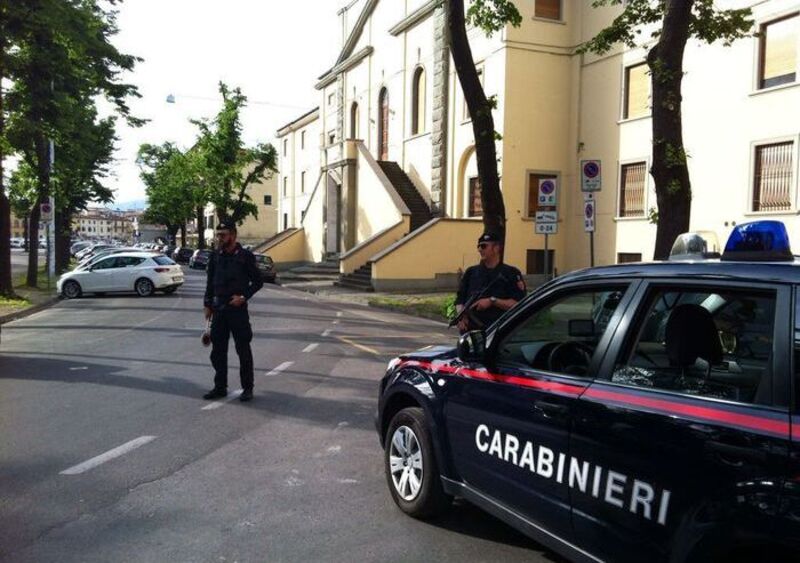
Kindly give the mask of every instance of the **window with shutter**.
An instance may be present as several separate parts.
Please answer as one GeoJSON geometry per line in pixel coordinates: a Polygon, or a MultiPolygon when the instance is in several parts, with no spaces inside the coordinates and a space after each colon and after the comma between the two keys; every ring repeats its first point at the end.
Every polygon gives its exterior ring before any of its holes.
{"type": "Polygon", "coordinates": [[[621,166],[620,183],[619,212],[619,217],[644,217],[646,179],[647,173],[647,167],[646,162],[638,162],[636,163],[626,164],[621,166]]]}
{"type": "Polygon", "coordinates": [[[762,25],[760,35],[760,65],[759,88],[763,89],[796,81],[798,56],[798,30],[800,22],[800,14],[796,13],[778,20],[762,25]]]}
{"type": "Polygon", "coordinates": [[[793,163],[794,143],[793,141],[761,145],[755,147],[752,211],[786,211],[791,209],[792,205],[791,189],[793,182],[793,163]]]}
{"type": "Polygon", "coordinates": [[[541,18],[556,20],[561,20],[561,0],[535,0],[535,16],[541,18]]]}
{"type": "Polygon", "coordinates": [[[649,71],[646,63],[636,65],[625,68],[625,71],[623,119],[630,119],[647,115],[651,112],[649,103],[650,89],[649,71]]]}

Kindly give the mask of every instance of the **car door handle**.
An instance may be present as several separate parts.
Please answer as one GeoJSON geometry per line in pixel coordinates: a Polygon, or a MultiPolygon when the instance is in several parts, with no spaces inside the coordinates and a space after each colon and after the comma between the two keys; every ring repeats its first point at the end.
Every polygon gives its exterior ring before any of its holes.
{"type": "Polygon", "coordinates": [[[569,413],[569,407],[565,405],[541,400],[534,401],[534,410],[538,413],[542,414],[545,418],[565,418],[569,413]]]}
{"type": "Polygon", "coordinates": [[[767,459],[766,453],[751,447],[737,445],[714,440],[709,440],[706,444],[707,449],[715,454],[723,463],[737,467],[743,466],[745,461],[757,463],[765,463],[767,459]]]}

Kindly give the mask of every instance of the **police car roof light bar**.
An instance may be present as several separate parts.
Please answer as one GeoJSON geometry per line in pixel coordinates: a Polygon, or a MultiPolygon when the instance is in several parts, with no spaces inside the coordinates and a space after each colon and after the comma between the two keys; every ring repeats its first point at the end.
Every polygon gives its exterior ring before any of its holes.
{"type": "Polygon", "coordinates": [[[721,258],[724,261],[795,261],[791,250],[788,233],[784,224],[780,221],[764,220],[738,225],[731,233],[721,258]]]}
{"type": "Polygon", "coordinates": [[[695,232],[683,233],[677,237],[670,252],[669,260],[672,261],[714,259],[720,258],[720,246],[716,233],[709,231],[699,231],[695,232]]]}

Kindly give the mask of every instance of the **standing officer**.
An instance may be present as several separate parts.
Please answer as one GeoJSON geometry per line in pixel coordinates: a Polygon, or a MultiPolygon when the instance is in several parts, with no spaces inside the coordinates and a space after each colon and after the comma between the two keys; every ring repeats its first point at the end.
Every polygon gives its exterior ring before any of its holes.
{"type": "Polygon", "coordinates": [[[215,371],[214,388],[202,397],[209,401],[227,396],[227,362],[229,338],[232,333],[240,363],[240,377],[243,390],[239,401],[250,401],[253,397],[254,371],[251,347],[252,332],[246,303],[263,285],[253,254],[236,242],[237,231],[234,223],[220,222],[216,230],[217,248],[209,258],[207,269],[207,284],[204,299],[204,310],[206,319],[212,318],[211,331],[212,350],[210,358],[215,371]]]}
{"type": "Polygon", "coordinates": [[[521,272],[516,268],[501,262],[502,245],[499,238],[493,233],[485,232],[478,240],[478,250],[482,261],[478,265],[469,267],[462,277],[456,299],[456,310],[459,315],[464,312],[457,325],[461,333],[485,328],[498,319],[506,310],[510,309],[526,295],[526,287],[521,272]]]}

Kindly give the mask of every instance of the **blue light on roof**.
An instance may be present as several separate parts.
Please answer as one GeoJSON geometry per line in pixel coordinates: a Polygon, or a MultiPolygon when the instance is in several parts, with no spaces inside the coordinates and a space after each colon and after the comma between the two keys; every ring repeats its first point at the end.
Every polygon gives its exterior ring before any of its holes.
{"type": "Polygon", "coordinates": [[[788,234],[785,225],[779,221],[766,220],[742,224],[734,228],[728,240],[721,259],[727,261],[790,261],[794,260],[791,250],[788,234]]]}

